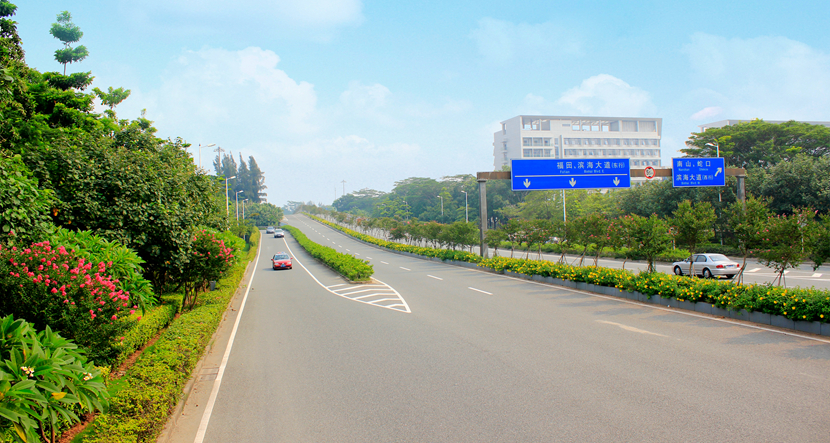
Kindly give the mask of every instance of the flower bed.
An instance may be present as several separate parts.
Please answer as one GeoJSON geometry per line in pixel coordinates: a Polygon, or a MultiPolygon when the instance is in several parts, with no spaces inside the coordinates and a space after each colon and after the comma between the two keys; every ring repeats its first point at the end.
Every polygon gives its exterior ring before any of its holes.
{"type": "Polygon", "coordinates": [[[450,260],[471,262],[498,272],[507,271],[530,276],[536,275],[617,288],[622,290],[684,301],[709,303],[718,308],[738,311],[743,310],[782,316],[795,321],[808,321],[830,322],[830,291],[824,290],[796,288],[785,288],[764,284],[743,285],[727,281],[701,279],[688,276],[678,276],[657,272],[636,274],[627,270],[588,266],[575,266],[547,261],[501,257],[485,258],[465,252],[425,248],[380,240],[351,230],[311,215],[307,215],[318,221],[364,241],[389,249],[450,260]]]}
{"type": "Polygon", "coordinates": [[[364,260],[358,259],[350,255],[337,252],[335,249],[315,243],[306,237],[298,228],[291,226],[283,226],[309,254],[345,277],[352,281],[368,281],[374,272],[371,264],[364,260]]]}

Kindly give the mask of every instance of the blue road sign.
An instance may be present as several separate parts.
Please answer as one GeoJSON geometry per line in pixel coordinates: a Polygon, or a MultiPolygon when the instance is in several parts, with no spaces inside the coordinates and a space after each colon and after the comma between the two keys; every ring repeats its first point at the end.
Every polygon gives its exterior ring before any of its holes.
{"type": "Polygon", "coordinates": [[[672,158],[672,174],[674,187],[708,187],[725,186],[725,167],[724,158],[720,157],[709,157],[705,158],[672,158]]]}
{"type": "Polygon", "coordinates": [[[630,173],[630,159],[513,159],[511,163],[511,186],[514,191],[574,189],[623,188],[630,188],[631,184],[630,173]]]}

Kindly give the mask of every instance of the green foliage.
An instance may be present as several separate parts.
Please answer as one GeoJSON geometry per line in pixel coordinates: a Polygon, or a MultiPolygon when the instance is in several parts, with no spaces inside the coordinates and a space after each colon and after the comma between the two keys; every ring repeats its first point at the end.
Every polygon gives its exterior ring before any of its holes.
{"type": "Polygon", "coordinates": [[[88,349],[90,358],[103,365],[112,360],[118,352],[119,339],[135,320],[130,318],[138,307],[136,299],[119,288],[116,279],[108,272],[112,265],[104,262],[93,263],[86,260],[60,246],[53,248],[48,241],[33,244],[25,248],[0,248],[0,304],[0,312],[11,314],[31,322],[39,329],[49,326],[88,349]]]}
{"type": "Polygon", "coordinates": [[[8,243],[12,237],[24,243],[40,238],[52,229],[48,212],[54,197],[51,191],[38,189],[38,182],[22,161],[20,156],[9,157],[0,153],[0,243],[8,243]]]}
{"type": "MultiPolygon", "coordinates": [[[[688,248],[690,255],[695,253],[699,244],[706,242],[714,236],[714,231],[712,227],[717,217],[711,205],[707,202],[701,202],[694,205],[687,199],[680,203],[671,220],[672,228],[677,243],[684,245],[688,248]]],[[[694,276],[693,267],[693,261],[689,260],[689,274],[694,276]]]]}
{"type": "Polygon", "coordinates": [[[118,286],[139,302],[142,310],[156,303],[156,297],[151,283],[143,277],[142,259],[132,250],[115,241],[108,241],[88,231],[71,231],[60,227],[49,238],[51,245],[55,248],[60,246],[91,263],[108,263],[110,274],[116,279],[118,286]]]}
{"type": "Polygon", "coordinates": [[[53,23],[49,33],[58,39],[64,44],[64,48],[55,51],[55,60],[64,65],[64,75],[66,70],[66,65],[81,61],[89,55],[87,48],[82,45],[71,47],[71,43],[76,43],[82,38],[83,34],[79,27],[72,22],[71,14],[66,10],[57,15],[57,23],[53,23]]]}
{"type": "Polygon", "coordinates": [[[797,267],[809,256],[816,234],[814,224],[815,210],[805,208],[796,211],[792,216],[782,215],[769,217],[762,227],[763,231],[759,232],[761,246],[761,250],[757,251],[759,262],[776,270],[779,275],[778,280],[779,284],[784,283],[784,272],[788,269],[797,267]]]}
{"type": "Polygon", "coordinates": [[[240,161],[239,166],[232,156],[225,155],[220,159],[219,154],[214,161],[214,168],[216,172],[216,176],[231,177],[237,177],[229,182],[230,187],[229,189],[231,212],[235,212],[234,207],[235,201],[233,197],[237,191],[241,191],[240,200],[247,199],[252,203],[264,203],[263,197],[268,196],[263,191],[267,188],[264,184],[264,175],[258,166],[253,156],[249,156],[249,160],[247,165],[240,153],[240,161]]]}
{"type": "Polygon", "coordinates": [[[189,260],[192,226],[223,227],[219,210],[221,203],[217,196],[218,190],[211,178],[198,172],[184,148],[181,140],[164,142],[154,137],[150,130],[141,130],[135,122],[109,140],[82,139],[76,144],[61,140],[41,151],[31,154],[31,163],[38,165],[42,186],[53,189],[59,200],[53,213],[55,224],[72,229],[87,230],[110,241],[117,241],[134,250],[144,261],[145,276],[161,291],[167,284],[173,284],[181,268],[189,260]]]}
{"type": "Polygon", "coordinates": [[[821,222],[816,225],[814,235],[816,240],[811,249],[810,259],[814,262],[814,270],[818,269],[818,267],[830,260],[830,214],[829,214],[822,217],[821,222]]]}
{"type": "Polygon", "coordinates": [[[292,226],[283,226],[309,254],[345,277],[352,281],[368,281],[373,273],[373,269],[371,264],[364,260],[358,259],[353,256],[340,253],[332,248],[320,245],[310,240],[298,229],[292,226]]]}
{"type": "MultiPolygon", "coordinates": [[[[830,154],[818,158],[803,154],[799,154],[789,161],[782,162],[777,164],[761,175],[763,179],[755,192],[769,199],[770,210],[778,214],[792,214],[795,208],[806,207],[811,207],[823,214],[830,214],[830,154]]],[[[830,128],[826,128],[829,133],[830,128]]]]}
{"type": "Polygon", "coordinates": [[[184,285],[184,290],[181,309],[187,308],[192,309],[196,302],[198,292],[204,289],[209,281],[217,281],[236,261],[233,249],[225,245],[224,241],[217,237],[218,232],[208,228],[196,229],[192,239],[192,255],[182,268],[180,280],[184,285]]]}
{"type": "Polygon", "coordinates": [[[86,358],[75,344],[52,331],[48,326],[38,333],[30,324],[21,319],[15,320],[11,314],[0,320],[0,429],[12,428],[17,441],[41,441],[41,436],[53,443],[59,430],[80,421],[77,413],[101,411],[106,407],[108,394],[100,372],[86,358]]]}
{"type": "Polygon", "coordinates": [[[251,221],[254,226],[277,226],[284,216],[282,209],[270,203],[251,203],[250,201],[246,204],[245,211],[245,219],[251,221]]]}
{"type": "Polygon", "coordinates": [[[124,339],[120,341],[119,350],[118,355],[109,363],[109,368],[113,370],[117,368],[128,358],[135,352],[141,348],[160,331],[169,325],[173,320],[180,309],[181,296],[175,294],[161,297],[162,301],[159,305],[148,310],[124,335],[124,339]]]}
{"type": "Polygon", "coordinates": [[[65,75],[55,72],[47,72],[43,74],[43,79],[47,81],[48,85],[62,91],[66,91],[73,89],[83,90],[91,84],[94,78],[90,72],[73,73],[69,75],[65,75]]]}
{"type": "Polygon", "coordinates": [[[820,125],[791,121],[779,124],[770,123],[757,119],[720,128],[709,128],[704,132],[692,134],[686,144],[688,148],[680,150],[686,155],[693,157],[714,157],[719,145],[721,155],[729,166],[747,168],[765,167],[792,160],[800,153],[817,158],[825,156],[830,152],[830,128],[820,125]],[[707,146],[708,142],[717,146],[707,146]]]}

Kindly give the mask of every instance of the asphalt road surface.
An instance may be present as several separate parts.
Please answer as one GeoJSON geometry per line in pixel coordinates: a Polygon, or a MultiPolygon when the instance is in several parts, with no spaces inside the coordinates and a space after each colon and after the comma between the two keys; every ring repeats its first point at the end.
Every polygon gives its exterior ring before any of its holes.
{"type": "Polygon", "coordinates": [[[262,250],[226,364],[219,364],[240,302],[220,329],[215,346],[201,368],[188,401],[162,440],[176,442],[605,442],[827,442],[830,437],[830,342],[825,338],[775,330],[698,314],[641,304],[399,255],[365,245],[301,215],[287,219],[313,240],[372,262],[377,280],[374,285],[351,285],[311,258],[292,240],[262,236],[262,250]],[[271,271],[269,257],[282,250],[296,258],[294,270],[271,271]],[[216,392],[215,403],[209,406],[209,392],[216,392]],[[204,440],[196,431],[201,424],[204,440]]]}

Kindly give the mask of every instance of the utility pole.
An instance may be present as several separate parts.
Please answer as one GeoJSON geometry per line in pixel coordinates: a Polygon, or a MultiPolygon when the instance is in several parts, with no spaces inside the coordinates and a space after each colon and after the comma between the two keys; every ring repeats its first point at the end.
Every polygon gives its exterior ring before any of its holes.
{"type": "Polygon", "coordinates": [[[346,181],[344,179],[341,183],[343,184],[343,195],[345,195],[345,185],[346,181]]]}

